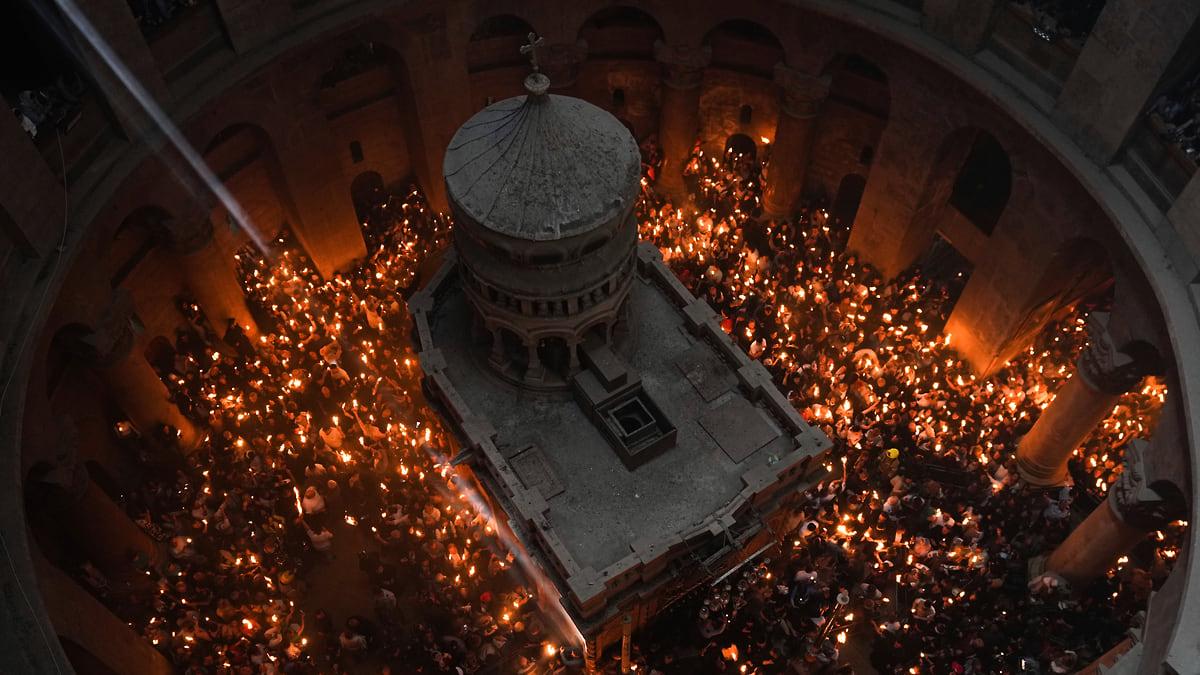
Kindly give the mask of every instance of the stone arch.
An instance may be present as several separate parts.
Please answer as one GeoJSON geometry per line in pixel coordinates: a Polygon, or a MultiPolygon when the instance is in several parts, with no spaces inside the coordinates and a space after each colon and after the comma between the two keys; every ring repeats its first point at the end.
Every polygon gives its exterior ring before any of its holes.
{"type": "Polygon", "coordinates": [[[731,70],[768,79],[773,79],[775,64],[785,61],[785,52],[782,43],[772,31],[759,23],[742,19],[731,19],[723,22],[709,30],[702,40],[702,45],[712,47],[711,67],[731,70]]]}
{"type": "Polygon", "coordinates": [[[589,58],[602,59],[621,59],[654,60],[654,41],[664,39],[664,32],[656,19],[648,13],[633,7],[619,5],[602,9],[589,16],[579,30],[576,37],[587,42],[589,58]]]}
{"type": "Polygon", "coordinates": [[[833,57],[826,65],[821,74],[830,77],[829,99],[844,101],[867,113],[873,114],[886,120],[890,114],[891,102],[889,79],[887,75],[876,63],[858,53],[841,53],[833,57]]]}
{"type": "Polygon", "coordinates": [[[139,262],[147,256],[160,243],[164,240],[166,224],[174,217],[166,208],[152,204],[146,204],[133,209],[121,222],[107,242],[107,254],[103,259],[108,265],[108,277],[112,286],[117,287],[139,262]]]}
{"type": "Polygon", "coordinates": [[[820,104],[820,120],[815,129],[803,189],[808,195],[834,195],[839,188],[838,181],[847,174],[861,174],[866,175],[891,114],[891,92],[888,77],[874,62],[856,53],[841,53],[834,56],[821,71],[821,77],[828,82],[828,95],[820,104]]]}
{"type": "Polygon", "coordinates": [[[527,56],[521,53],[520,48],[526,41],[529,33],[536,32],[532,24],[522,18],[512,14],[497,14],[482,20],[471,33],[467,47],[467,60],[468,72],[472,73],[499,68],[516,67],[526,67],[529,61],[527,56]]]}
{"type": "MultiPolygon", "coordinates": [[[[301,222],[289,189],[281,162],[271,136],[263,127],[251,122],[235,122],[214,133],[204,146],[203,156],[205,161],[246,212],[249,222],[268,240],[278,235],[284,224],[301,222]]],[[[223,250],[235,250],[245,242],[248,236],[236,223],[223,204],[213,203],[208,215],[216,231],[233,233],[232,239],[222,246],[223,250]]]]}

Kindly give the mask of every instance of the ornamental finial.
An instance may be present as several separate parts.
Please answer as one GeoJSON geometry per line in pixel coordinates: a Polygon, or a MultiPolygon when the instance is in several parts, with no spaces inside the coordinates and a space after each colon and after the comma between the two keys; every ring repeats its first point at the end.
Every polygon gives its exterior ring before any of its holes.
{"type": "Polygon", "coordinates": [[[545,42],[544,38],[537,37],[535,32],[531,32],[527,35],[529,43],[521,46],[519,51],[523,54],[529,54],[532,68],[535,73],[539,72],[539,68],[537,54],[537,48],[541,47],[545,42]]]}

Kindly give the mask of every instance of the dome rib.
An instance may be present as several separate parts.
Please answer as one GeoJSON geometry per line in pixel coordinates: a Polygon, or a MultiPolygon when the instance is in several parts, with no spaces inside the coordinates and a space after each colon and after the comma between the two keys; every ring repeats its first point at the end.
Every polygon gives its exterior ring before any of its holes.
{"type": "Polygon", "coordinates": [[[571,97],[535,93],[506,99],[484,109],[462,125],[449,144],[443,165],[448,196],[462,215],[492,231],[524,240],[548,241],[584,234],[617,216],[636,195],[640,177],[640,151],[628,130],[611,114],[587,102],[571,97]]]}

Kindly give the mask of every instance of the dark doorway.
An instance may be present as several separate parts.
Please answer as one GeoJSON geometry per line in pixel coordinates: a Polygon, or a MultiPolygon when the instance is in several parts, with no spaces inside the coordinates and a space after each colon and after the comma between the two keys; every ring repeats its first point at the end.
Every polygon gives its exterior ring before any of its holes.
{"type": "Polygon", "coordinates": [[[938,299],[933,313],[927,316],[930,326],[929,332],[935,335],[941,333],[973,271],[973,264],[938,231],[934,237],[930,245],[917,264],[923,280],[931,285],[929,295],[938,299]]]}
{"type": "Polygon", "coordinates": [[[544,367],[549,371],[565,377],[567,374],[569,362],[569,353],[566,341],[560,337],[541,338],[538,347],[538,357],[544,367]]]}
{"type": "Polygon", "coordinates": [[[831,209],[831,215],[834,221],[835,227],[839,227],[848,231],[852,226],[861,202],[866,186],[866,178],[857,174],[847,174],[841,181],[831,209]]]}
{"type": "Polygon", "coordinates": [[[744,156],[752,159],[756,159],[757,153],[757,144],[748,135],[739,133],[730,136],[725,145],[725,158],[729,160],[744,156]]]}
{"type": "Polygon", "coordinates": [[[382,176],[374,171],[367,171],[358,175],[351,183],[351,195],[359,222],[364,223],[368,222],[372,209],[382,203],[386,197],[382,176]]]}

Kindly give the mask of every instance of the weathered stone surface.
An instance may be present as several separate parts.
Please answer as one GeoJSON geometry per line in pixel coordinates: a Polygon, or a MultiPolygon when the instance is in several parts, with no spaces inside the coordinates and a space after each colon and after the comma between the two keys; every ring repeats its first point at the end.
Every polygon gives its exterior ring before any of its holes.
{"type": "Polygon", "coordinates": [[[498,233],[534,241],[553,240],[583,234],[611,220],[636,200],[641,162],[638,147],[628,130],[614,116],[583,100],[542,93],[511,98],[489,106],[466,122],[454,136],[445,154],[444,169],[448,197],[464,215],[498,233]]]}

